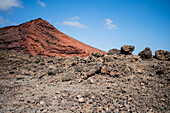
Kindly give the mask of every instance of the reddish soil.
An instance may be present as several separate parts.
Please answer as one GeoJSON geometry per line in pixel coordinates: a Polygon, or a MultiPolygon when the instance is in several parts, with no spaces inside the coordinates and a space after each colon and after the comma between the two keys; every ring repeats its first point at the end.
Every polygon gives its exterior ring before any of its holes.
{"type": "Polygon", "coordinates": [[[58,30],[52,25],[46,21],[40,18],[37,19],[33,20],[29,22],[24,23],[17,26],[12,26],[1,28],[0,29],[0,50],[18,51],[22,53],[30,54],[34,55],[53,56],[78,56],[85,57],[90,55],[94,50],[94,52],[107,53],[103,51],[90,46],[83,43],[63,33],[58,30]]]}

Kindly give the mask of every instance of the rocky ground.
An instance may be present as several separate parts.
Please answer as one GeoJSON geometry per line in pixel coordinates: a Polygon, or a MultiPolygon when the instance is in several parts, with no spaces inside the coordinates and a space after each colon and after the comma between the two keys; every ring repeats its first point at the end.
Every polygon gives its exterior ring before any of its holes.
{"type": "Polygon", "coordinates": [[[137,112],[141,113],[148,112],[161,112],[166,113],[170,112],[170,89],[169,84],[170,76],[170,61],[158,60],[154,58],[145,59],[141,59],[140,56],[120,54],[119,53],[107,55],[95,53],[86,58],[76,57],[47,57],[28,55],[17,53],[4,51],[0,51],[0,112],[3,113],[35,113],[54,113],[67,112],[88,113],[95,112],[102,113],[137,112]]]}

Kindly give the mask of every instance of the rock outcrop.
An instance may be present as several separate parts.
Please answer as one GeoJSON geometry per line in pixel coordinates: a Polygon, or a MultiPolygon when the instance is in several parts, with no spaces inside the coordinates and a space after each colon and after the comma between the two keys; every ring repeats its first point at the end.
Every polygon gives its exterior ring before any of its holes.
{"type": "Polygon", "coordinates": [[[149,47],[147,47],[142,51],[137,54],[143,59],[148,59],[152,58],[152,52],[149,47]]]}
{"type": "Polygon", "coordinates": [[[24,23],[17,26],[12,26],[1,28],[0,29],[0,50],[4,50],[17,51],[23,53],[34,55],[53,56],[79,56],[84,57],[89,56],[94,50],[94,52],[98,52],[106,54],[106,52],[100,50],[85,44],[63,33],[58,30],[52,25],[46,21],[40,18],[33,20],[29,22],[24,23]]]}
{"type": "Polygon", "coordinates": [[[170,58],[170,52],[169,51],[161,50],[157,50],[155,53],[155,58],[159,59],[160,60],[168,60],[169,62],[170,58]]]}
{"type": "Polygon", "coordinates": [[[135,47],[130,45],[125,45],[121,47],[121,54],[126,54],[124,55],[132,54],[133,50],[134,52],[135,47]]]}

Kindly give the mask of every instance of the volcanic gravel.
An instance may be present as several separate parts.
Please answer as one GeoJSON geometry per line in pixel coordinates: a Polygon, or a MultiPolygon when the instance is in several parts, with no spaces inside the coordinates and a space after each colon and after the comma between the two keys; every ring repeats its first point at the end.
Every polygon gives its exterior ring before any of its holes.
{"type": "Polygon", "coordinates": [[[142,60],[139,56],[131,55],[114,54],[112,55],[90,56],[86,58],[76,57],[47,57],[37,56],[5,51],[0,51],[0,113],[25,113],[23,112],[31,113],[61,113],[63,112],[68,113],[72,112],[81,113],[116,113],[137,112],[142,113],[147,112],[152,113],[159,112],[168,113],[170,110],[170,89],[169,85],[170,75],[170,61],[163,61],[152,58],[147,60],[142,60]]]}

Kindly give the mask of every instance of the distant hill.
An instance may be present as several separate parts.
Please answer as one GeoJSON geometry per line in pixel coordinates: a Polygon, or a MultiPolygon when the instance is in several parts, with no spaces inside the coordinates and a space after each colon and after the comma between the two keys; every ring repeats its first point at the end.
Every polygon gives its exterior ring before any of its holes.
{"type": "Polygon", "coordinates": [[[106,52],[95,48],[85,44],[63,33],[58,30],[52,25],[46,21],[40,18],[34,20],[32,20],[28,22],[21,24],[17,26],[12,26],[1,28],[0,29],[0,50],[4,50],[17,51],[23,53],[35,55],[52,56],[78,56],[85,57],[90,55],[93,51],[97,52],[106,53],[106,52]]]}

